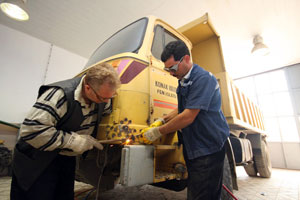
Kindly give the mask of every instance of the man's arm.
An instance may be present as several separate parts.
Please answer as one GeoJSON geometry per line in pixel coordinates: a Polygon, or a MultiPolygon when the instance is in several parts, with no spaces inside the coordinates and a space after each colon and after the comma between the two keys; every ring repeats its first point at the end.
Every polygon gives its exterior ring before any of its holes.
{"type": "Polygon", "coordinates": [[[22,125],[20,130],[21,138],[28,143],[37,149],[43,151],[52,151],[56,149],[68,149],[74,151],[69,155],[75,155],[80,154],[85,151],[92,148],[94,143],[93,138],[88,135],[80,135],[75,132],[65,132],[65,131],[56,129],[56,125],[61,118],[66,114],[67,110],[67,103],[65,95],[63,90],[55,88],[51,88],[44,93],[36,102],[27,117],[24,121],[22,125]]]}
{"type": "Polygon", "coordinates": [[[40,150],[45,151],[51,151],[55,149],[60,147],[65,141],[65,135],[68,135],[63,131],[57,130],[55,127],[59,119],[60,119],[66,114],[67,110],[67,104],[65,95],[62,89],[52,88],[48,90],[43,94],[39,97],[22,124],[20,131],[21,138],[28,143],[34,147],[40,150]]]}
{"type": "Polygon", "coordinates": [[[178,115],[178,108],[175,109],[167,115],[163,117],[163,118],[165,122],[166,123],[173,119],[174,118],[178,115]]]}
{"type": "Polygon", "coordinates": [[[175,115],[176,116],[172,118],[171,119],[171,120],[165,124],[159,127],[159,130],[161,134],[167,134],[178,130],[184,128],[192,123],[196,117],[200,110],[201,109],[185,109],[182,113],[175,115]]]}
{"type": "Polygon", "coordinates": [[[182,113],[175,115],[171,115],[176,117],[173,118],[167,123],[161,126],[157,126],[153,127],[151,126],[145,129],[143,129],[142,133],[142,137],[143,143],[148,144],[150,144],[156,140],[164,134],[167,134],[176,131],[185,127],[192,123],[196,117],[200,110],[201,109],[185,109],[182,113]]]}

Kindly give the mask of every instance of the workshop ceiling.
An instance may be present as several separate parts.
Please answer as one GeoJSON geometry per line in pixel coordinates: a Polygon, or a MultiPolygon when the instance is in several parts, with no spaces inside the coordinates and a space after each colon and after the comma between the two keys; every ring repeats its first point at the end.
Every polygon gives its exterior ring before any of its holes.
{"type": "Polygon", "coordinates": [[[300,62],[300,1],[298,0],[124,0],[112,0],[108,1],[100,0],[27,0],[27,6],[30,17],[29,21],[23,22],[15,21],[7,17],[1,12],[0,17],[0,23],[4,25],[45,41],[87,58],[91,55],[96,48],[106,39],[121,28],[130,23],[142,17],[149,15],[157,16],[176,28],[178,28],[189,22],[202,16],[207,12],[212,23],[215,29],[220,36],[222,45],[226,68],[231,75],[235,78],[272,69],[294,64],[300,62]],[[266,45],[270,48],[270,54],[261,58],[251,55],[252,44],[253,37],[258,34],[262,36],[266,45]]]}

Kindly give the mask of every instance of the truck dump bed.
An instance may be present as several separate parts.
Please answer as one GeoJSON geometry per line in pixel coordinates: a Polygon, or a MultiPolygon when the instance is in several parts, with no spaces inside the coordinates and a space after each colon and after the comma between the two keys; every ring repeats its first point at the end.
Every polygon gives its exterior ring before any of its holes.
{"type": "Polygon", "coordinates": [[[222,110],[232,131],[243,131],[249,133],[256,133],[265,134],[263,121],[263,117],[261,112],[257,105],[256,105],[237,88],[228,74],[225,67],[224,62],[221,45],[219,37],[213,28],[206,13],[206,15],[191,22],[178,29],[180,32],[190,40],[193,46],[192,51],[192,57],[194,63],[213,73],[216,77],[219,83],[222,97],[222,110]]]}

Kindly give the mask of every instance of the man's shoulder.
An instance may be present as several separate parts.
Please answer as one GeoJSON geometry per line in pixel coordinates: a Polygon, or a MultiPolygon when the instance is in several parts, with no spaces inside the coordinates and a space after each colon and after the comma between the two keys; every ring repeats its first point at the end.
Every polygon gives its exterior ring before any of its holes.
{"type": "Polygon", "coordinates": [[[191,77],[193,77],[197,79],[198,78],[204,77],[207,76],[213,76],[212,73],[209,72],[204,69],[198,65],[196,64],[194,64],[193,67],[191,74],[191,77]]]}
{"type": "Polygon", "coordinates": [[[38,99],[37,102],[45,103],[48,102],[53,102],[51,103],[55,104],[61,100],[61,102],[64,97],[65,99],[65,93],[61,88],[51,87],[50,87],[41,94],[38,99]]]}

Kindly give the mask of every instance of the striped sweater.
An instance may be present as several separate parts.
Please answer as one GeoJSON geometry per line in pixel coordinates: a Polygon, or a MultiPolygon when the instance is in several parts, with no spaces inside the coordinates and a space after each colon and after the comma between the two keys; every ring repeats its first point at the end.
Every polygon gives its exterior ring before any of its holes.
{"type": "MultiPolygon", "coordinates": [[[[58,88],[50,88],[39,97],[22,124],[20,130],[20,137],[25,141],[37,149],[43,151],[52,151],[56,149],[62,149],[67,142],[69,138],[75,132],[66,132],[62,130],[57,130],[56,126],[59,120],[66,114],[67,110],[67,100],[63,90],[58,88]]],[[[90,105],[86,104],[81,94],[81,92],[83,77],[80,83],[77,87],[74,93],[74,99],[81,104],[84,120],[81,125],[79,130],[75,133],[89,135],[93,132],[97,119],[97,111],[95,102],[90,105]]],[[[59,154],[72,156],[76,155],[75,153],[68,151],[61,150],[59,154]]],[[[104,109],[104,113],[108,112],[109,108],[109,102],[104,109]]]]}

